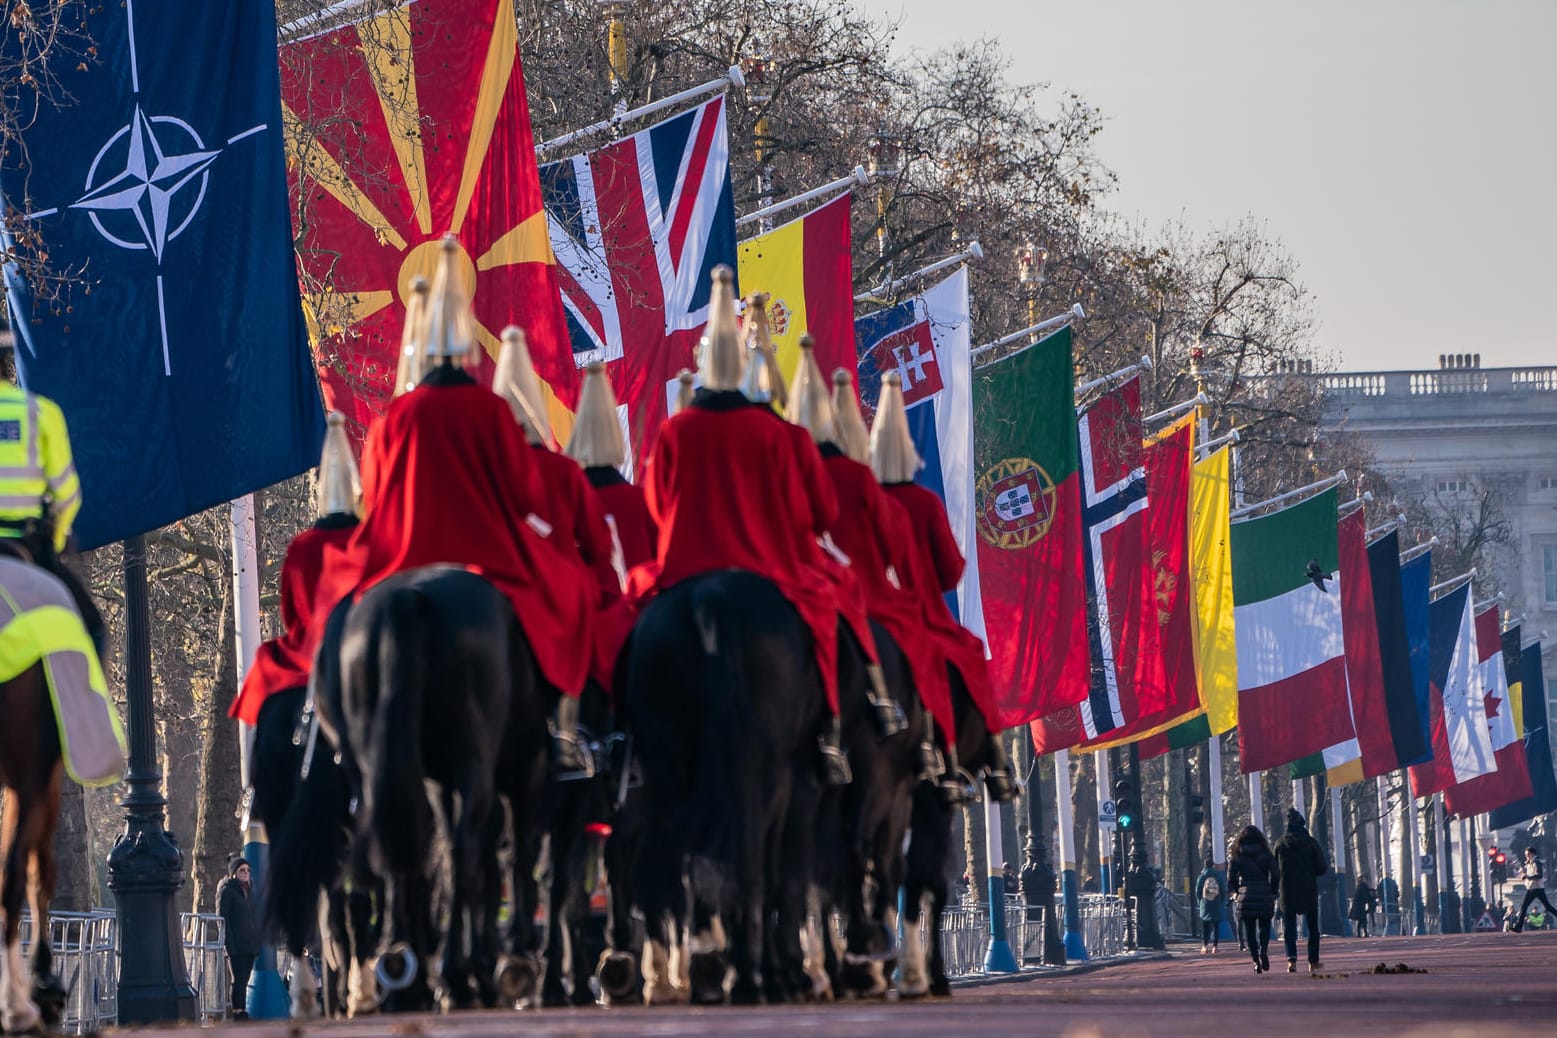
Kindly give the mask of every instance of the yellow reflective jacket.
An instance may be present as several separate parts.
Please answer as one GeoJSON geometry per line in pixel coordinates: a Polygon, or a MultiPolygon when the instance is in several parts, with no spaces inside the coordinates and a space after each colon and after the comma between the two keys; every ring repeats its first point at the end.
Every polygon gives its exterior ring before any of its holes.
{"type": "Polygon", "coordinates": [[[0,382],[0,521],[19,521],[43,516],[45,498],[50,499],[49,512],[54,522],[55,551],[62,551],[81,505],[81,488],[74,464],[65,418],[58,406],[49,399],[0,382]]]}

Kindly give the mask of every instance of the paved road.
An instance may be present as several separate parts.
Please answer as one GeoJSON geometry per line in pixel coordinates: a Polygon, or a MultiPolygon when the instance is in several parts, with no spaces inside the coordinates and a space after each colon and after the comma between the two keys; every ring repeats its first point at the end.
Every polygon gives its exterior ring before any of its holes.
{"type": "Polygon", "coordinates": [[[1418,1038],[1500,1038],[1557,1032],[1557,933],[1426,938],[1326,939],[1321,973],[1253,975],[1251,963],[1229,942],[1218,956],[1202,958],[1193,949],[1166,959],[1119,964],[1074,975],[1021,977],[959,989],[952,999],[914,1004],[892,1002],[768,1008],[567,1010],[520,1014],[498,1012],[309,1024],[298,1030],[282,1024],[233,1026],[222,1032],[250,1036],[349,1038],[383,1035],[471,1038],[518,1034],[560,1038],[691,1035],[796,1037],[798,1032],[865,1038],[1062,1036],[1066,1038],[1128,1038],[1237,1035],[1324,1038],[1334,1035],[1407,1036],[1418,1038]],[[1426,974],[1374,975],[1364,972],[1382,961],[1427,970],[1426,974]]]}

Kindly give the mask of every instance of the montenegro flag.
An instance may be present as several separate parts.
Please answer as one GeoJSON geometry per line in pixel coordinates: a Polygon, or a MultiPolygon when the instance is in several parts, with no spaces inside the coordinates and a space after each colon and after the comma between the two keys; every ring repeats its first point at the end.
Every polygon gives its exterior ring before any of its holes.
{"type": "Polygon", "coordinates": [[[827,377],[841,366],[854,375],[857,365],[855,343],[850,226],[851,196],[847,193],[799,218],[739,244],[739,282],[744,292],[767,292],[770,329],[786,384],[792,379],[799,356],[799,338],[806,332],[814,337],[816,361],[827,377]]]}
{"type": "MultiPolygon", "coordinates": [[[[332,30],[294,40],[281,49],[283,108],[307,311],[326,403],[362,429],[389,400],[410,286],[418,274],[432,279],[445,233],[457,236],[466,292],[472,297],[478,342],[495,358],[503,326],[523,326],[537,358],[554,354],[544,344],[567,341],[541,193],[520,58],[513,0],[419,0],[332,30]]],[[[578,374],[571,364],[539,372],[560,400],[551,410],[559,418],[576,398],[578,374]]],[[[493,366],[487,363],[473,373],[489,380],[493,366]]]]}

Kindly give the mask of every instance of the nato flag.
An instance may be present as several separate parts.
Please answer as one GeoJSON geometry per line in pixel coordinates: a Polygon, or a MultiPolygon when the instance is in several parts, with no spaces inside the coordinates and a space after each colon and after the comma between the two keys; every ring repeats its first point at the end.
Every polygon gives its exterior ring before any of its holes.
{"type": "MultiPolygon", "coordinates": [[[[6,285],[17,335],[17,361],[21,384],[58,402],[68,422],[85,500],[75,529],[82,549],[141,533],[306,471],[318,462],[324,421],[300,303],[283,148],[273,0],[173,3],[166,0],[129,0],[90,8],[85,27],[96,54],[55,54],[51,100],[13,82],[7,89],[26,111],[20,141],[8,142],[0,166],[0,194],[20,233],[7,244],[46,251],[49,269],[72,277],[51,293],[7,266],[6,285]]],[[[12,30],[1,45],[15,57],[26,35],[12,30]]]]}

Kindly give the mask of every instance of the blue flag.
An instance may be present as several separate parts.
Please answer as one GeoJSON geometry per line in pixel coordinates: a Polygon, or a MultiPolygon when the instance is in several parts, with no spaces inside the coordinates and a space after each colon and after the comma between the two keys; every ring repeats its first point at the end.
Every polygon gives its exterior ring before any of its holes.
{"type": "MultiPolygon", "coordinates": [[[[1431,551],[1423,554],[1400,567],[1402,598],[1412,680],[1416,701],[1417,722],[1422,744],[1428,747],[1430,759],[1432,745],[1430,697],[1429,589],[1431,582],[1431,551]]],[[[1423,761],[1401,761],[1402,764],[1419,763],[1423,761]]]]}
{"type": "MultiPolygon", "coordinates": [[[[283,148],[273,0],[184,3],[129,0],[92,9],[84,18],[96,55],[62,55],[52,62],[60,106],[44,100],[0,163],[0,197],[26,230],[18,245],[35,236],[53,271],[75,275],[54,294],[26,282],[14,266],[5,270],[21,384],[58,402],[67,417],[85,500],[75,529],[82,549],[141,533],[306,471],[317,463],[323,432],[322,410],[300,303],[283,148]]],[[[30,90],[12,85],[26,107],[34,102],[30,90]]],[[[19,47],[15,30],[0,47],[19,47]]]]}
{"type": "Polygon", "coordinates": [[[1533,796],[1491,811],[1490,827],[1496,829],[1514,827],[1557,808],[1557,784],[1548,732],[1549,723],[1540,641],[1524,648],[1519,656],[1519,671],[1523,694],[1523,739],[1533,796]]]}

